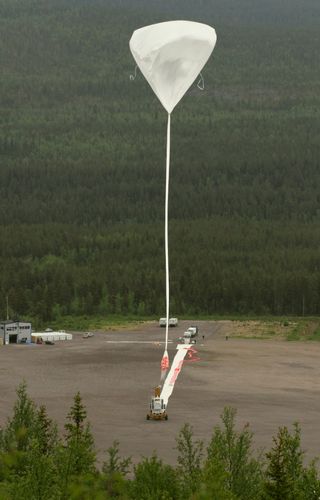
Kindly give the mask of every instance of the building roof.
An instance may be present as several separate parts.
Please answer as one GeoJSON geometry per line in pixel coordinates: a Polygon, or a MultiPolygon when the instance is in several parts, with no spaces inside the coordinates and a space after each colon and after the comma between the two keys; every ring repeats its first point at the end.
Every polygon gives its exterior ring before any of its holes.
{"type": "Polygon", "coordinates": [[[0,324],[4,325],[24,323],[31,324],[31,322],[27,321],[15,320],[17,321],[13,320],[2,320],[1,322],[0,320],[0,324]]]}

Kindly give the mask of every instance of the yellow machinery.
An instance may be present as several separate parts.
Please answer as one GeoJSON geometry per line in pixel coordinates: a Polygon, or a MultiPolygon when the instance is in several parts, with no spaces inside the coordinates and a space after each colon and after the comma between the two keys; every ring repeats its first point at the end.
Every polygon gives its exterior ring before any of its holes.
{"type": "Polygon", "coordinates": [[[163,400],[160,396],[161,392],[161,386],[157,386],[154,391],[154,397],[151,398],[149,414],[148,412],[147,416],[147,420],[168,420],[168,416],[166,410],[166,405],[165,405],[163,400]]]}

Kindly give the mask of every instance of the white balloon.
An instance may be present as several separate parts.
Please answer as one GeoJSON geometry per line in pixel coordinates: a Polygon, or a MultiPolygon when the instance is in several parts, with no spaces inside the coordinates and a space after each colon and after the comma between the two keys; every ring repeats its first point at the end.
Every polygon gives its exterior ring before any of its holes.
{"type": "Polygon", "coordinates": [[[133,32],[130,42],[130,49],[136,62],[144,76],[168,113],[172,111],[195,80],[208,60],[214,48],[217,39],[215,30],[211,27],[201,23],[186,21],[169,21],[144,27],[133,32]]]}

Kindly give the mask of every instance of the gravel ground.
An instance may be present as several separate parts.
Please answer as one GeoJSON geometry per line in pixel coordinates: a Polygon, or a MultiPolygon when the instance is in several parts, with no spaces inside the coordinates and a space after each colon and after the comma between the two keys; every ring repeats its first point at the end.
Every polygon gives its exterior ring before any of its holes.
{"type": "MultiPolygon", "coordinates": [[[[0,348],[0,425],[4,424],[12,409],[15,399],[15,389],[22,379],[26,380],[31,397],[39,404],[45,404],[51,417],[57,421],[61,430],[76,391],[80,391],[87,409],[100,458],[115,439],[119,440],[121,455],[131,455],[135,461],[156,451],[158,455],[173,465],[176,459],[175,438],[184,423],[188,422],[193,425],[196,438],[209,439],[213,428],[219,421],[219,416],[226,405],[234,406],[238,411],[238,427],[248,422],[255,434],[255,448],[272,446],[272,436],[280,425],[289,425],[295,421],[301,422],[303,433],[303,445],[310,457],[320,453],[319,436],[320,393],[319,389],[320,371],[320,343],[238,339],[232,336],[232,322],[199,321],[199,338],[197,346],[200,361],[184,364],[168,406],[169,421],[145,421],[149,402],[154,386],[158,385],[163,346],[158,343],[164,340],[164,329],[159,328],[156,323],[146,324],[132,330],[103,333],[96,332],[93,338],[83,339],[81,334],[74,334],[74,341],[57,343],[53,346],[41,345],[11,345],[0,348]]],[[[170,330],[169,357],[173,358],[177,339],[192,322],[181,321],[178,327],[170,330]]]]}

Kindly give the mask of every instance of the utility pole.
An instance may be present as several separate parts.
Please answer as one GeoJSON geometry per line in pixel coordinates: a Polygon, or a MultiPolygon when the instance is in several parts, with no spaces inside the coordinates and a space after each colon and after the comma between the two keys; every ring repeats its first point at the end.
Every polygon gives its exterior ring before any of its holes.
{"type": "Polygon", "coordinates": [[[9,319],[9,308],[8,295],[6,295],[6,314],[7,318],[6,316],[7,322],[9,319]]]}

